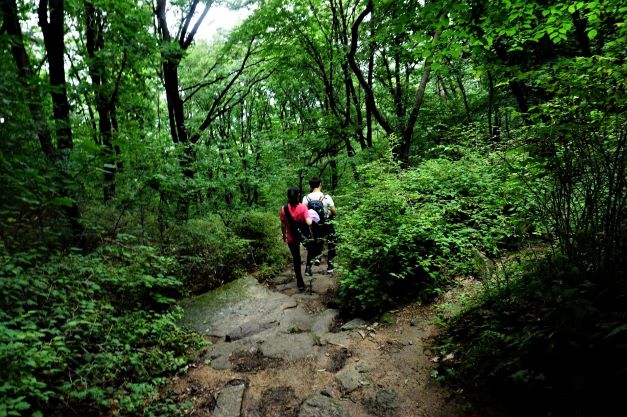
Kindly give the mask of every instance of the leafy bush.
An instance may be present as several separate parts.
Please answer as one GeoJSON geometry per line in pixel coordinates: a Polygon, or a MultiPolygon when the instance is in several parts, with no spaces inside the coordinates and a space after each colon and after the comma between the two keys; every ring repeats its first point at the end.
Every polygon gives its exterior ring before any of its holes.
{"type": "Polygon", "coordinates": [[[186,284],[186,288],[194,292],[211,289],[242,276],[246,271],[246,266],[244,260],[247,256],[247,242],[233,233],[225,224],[220,215],[212,215],[204,218],[194,219],[174,226],[170,229],[167,241],[169,252],[176,256],[181,268],[180,273],[186,284]]]}
{"type": "MultiPolygon", "coordinates": [[[[376,313],[406,296],[414,296],[420,290],[435,291],[449,275],[475,272],[476,265],[473,261],[477,251],[493,256],[505,249],[514,248],[537,227],[529,218],[534,208],[530,191],[495,154],[483,156],[466,151],[466,156],[453,160],[444,157],[424,162],[414,169],[396,170],[393,164],[377,162],[368,165],[359,173],[360,179],[355,190],[342,197],[342,214],[337,222],[341,240],[339,247],[339,262],[342,267],[340,293],[349,309],[376,313]]],[[[509,158],[523,160],[525,154],[514,154],[509,158]]]]}
{"type": "Polygon", "coordinates": [[[511,408],[528,415],[553,415],[557,416],[590,415],[616,416],[624,414],[624,407],[618,402],[625,385],[617,384],[627,370],[627,311],[625,300],[627,282],[624,278],[600,285],[598,278],[573,266],[567,258],[555,257],[523,262],[511,276],[510,285],[497,292],[486,293],[483,302],[449,322],[447,335],[439,340],[438,354],[442,357],[448,356],[455,359],[440,363],[439,375],[448,375],[447,382],[460,388],[472,397],[485,398],[486,394],[511,408]]]}
{"type": "Polygon", "coordinates": [[[119,244],[105,247],[89,256],[74,254],[55,256],[47,260],[32,252],[0,257],[0,363],[2,384],[0,388],[0,415],[67,415],[72,408],[82,415],[97,415],[113,407],[122,415],[128,415],[150,406],[157,398],[157,389],[162,377],[184,365],[186,352],[198,341],[176,325],[182,314],[179,309],[169,309],[174,297],[180,295],[181,283],[171,275],[174,264],[173,258],[160,256],[150,247],[119,244]]]}
{"type": "Polygon", "coordinates": [[[220,215],[213,215],[198,219],[193,219],[171,228],[167,240],[170,253],[174,254],[179,262],[181,269],[180,273],[189,290],[197,292],[214,288],[239,277],[250,271],[256,271],[261,278],[273,275],[283,267],[286,259],[285,246],[281,241],[277,215],[266,212],[249,210],[235,213],[232,217],[225,220],[220,215]]]}
{"type": "Polygon", "coordinates": [[[265,279],[274,275],[283,269],[288,253],[285,245],[280,238],[279,222],[277,213],[273,213],[249,210],[239,213],[229,224],[229,228],[239,237],[246,240],[248,243],[247,264],[256,269],[258,279],[265,279]]]}

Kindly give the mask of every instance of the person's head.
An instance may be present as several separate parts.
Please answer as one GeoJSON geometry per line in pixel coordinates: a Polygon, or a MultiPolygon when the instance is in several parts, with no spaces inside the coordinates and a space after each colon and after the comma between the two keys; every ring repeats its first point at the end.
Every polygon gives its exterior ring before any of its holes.
{"type": "Polygon", "coordinates": [[[322,181],[320,177],[318,176],[314,176],[316,177],[312,177],[309,181],[309,184],[312,190],[321,186],[322,181]]]}
{"type": "Polygon", "coordinates": [[[288,201],[290,205],[295,206],[299,204],[300,200],[300,191],[298,188],[294,187],[289,187],[289,188],[287,192],[288,201]]]}

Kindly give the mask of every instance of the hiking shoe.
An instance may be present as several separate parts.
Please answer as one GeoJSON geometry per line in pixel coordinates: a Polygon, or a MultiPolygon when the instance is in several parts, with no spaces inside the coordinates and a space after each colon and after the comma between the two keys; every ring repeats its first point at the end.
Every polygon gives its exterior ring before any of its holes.
{"type": "Polygon", "coordinates": [[[317,257],[313,260],[315,261],[313,262],[315,266],[319,266],[321,262],[319,257],[317,257]]]}
{"type": "Polygon", "coordinates": [[[328,264],[327,269],[327,273],[331,273],[334,272],[335,268],[332,264],[328,264]]]}
{"type": "Polygon", "coordinates": [[[298,291],[300,292],[304,292],[306,289],[307,288],[303,285],[299,285],[298,287],[298,291]]]}
{"type": "Polygon", "coordinates": [[[312,269],[311,265],[307,265],[305,269],[305,275],[308,276],[313,276],[312,269]]]}

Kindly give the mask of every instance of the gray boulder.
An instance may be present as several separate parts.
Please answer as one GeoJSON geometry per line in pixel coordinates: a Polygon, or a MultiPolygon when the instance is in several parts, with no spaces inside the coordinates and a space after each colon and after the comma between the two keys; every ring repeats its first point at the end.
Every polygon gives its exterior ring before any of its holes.
{"type": "Polygon", "coordinates": [[[348,415],[336,400],[327,396],[319,394],[314,394],[306,399],[302,404],[297,417],[348,417],[348,415]]]}

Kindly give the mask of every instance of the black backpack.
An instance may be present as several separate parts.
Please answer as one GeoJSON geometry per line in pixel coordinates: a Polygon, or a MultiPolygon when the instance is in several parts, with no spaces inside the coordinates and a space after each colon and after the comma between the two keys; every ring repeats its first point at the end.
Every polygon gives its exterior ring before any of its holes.
{"type": "Polygon", "coordinates": [[[306,197],[308,203],[307,204],[307,208],[313,210],[317,213],[320,218],[320,220],[318,224],[323,224],[325,221],[325,217],[323,200],[325,197],[324,193],[318,200],[313,200],[309,198],[309,196],[306,197]]]}

